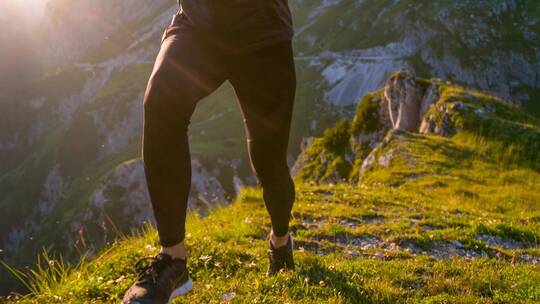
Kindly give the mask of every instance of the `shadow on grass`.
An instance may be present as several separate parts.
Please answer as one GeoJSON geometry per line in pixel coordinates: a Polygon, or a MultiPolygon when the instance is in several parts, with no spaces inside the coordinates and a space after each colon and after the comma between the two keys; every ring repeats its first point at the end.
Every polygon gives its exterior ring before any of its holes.
{"type": "Polygon", "coordinates": [[[370,303],[369,295],[369,291],[363,288],[363,286],[357,282],[352,282],[351,277],[352,275],[345,272],[327,268],[315,261],[310,261],[298,270],[298,274],[306,280],[310,285],[329,289],[338,294],[345,300],[345,303],[370,303]]]}

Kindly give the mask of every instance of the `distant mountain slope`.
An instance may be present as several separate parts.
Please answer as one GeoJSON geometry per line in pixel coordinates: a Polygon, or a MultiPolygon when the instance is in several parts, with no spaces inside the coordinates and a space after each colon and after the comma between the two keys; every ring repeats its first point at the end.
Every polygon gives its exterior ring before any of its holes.
{"type": "MultiPolygon", "coordinates": [[[[42,77],[15,81],[23,86],[3,91],[0,98],[0,188],[0,209],[5,210],[6,220],[0,222],[1,257],[26,266],[42,247],[76,258],[84,238],[84,250],[96,250],[113,238],[113,223],[124,231],[138,227],[151,216],[140,167],[141,99],[164,28],[177,9],[174,1],[131,0],[127,1],[54,0],[50,2],[41,27],[46,43],[39,51],[47,68],[42,77]]],[[[339,119],[354,117],[357,100],[365,94],[380,88],[392,71],[407,68],[419,75],[430,75],[488,91],[501,97],[523,102],[533,113],[539,99],[539,18],[540,2],[531,0],[422,2],[407,0],[392,1],[388,0],[290,0],[296,28],[295,48],[299,80],[290,152],[291,165],[299,152],[304,138],[320,134],[339,119]]],[[[201,103],[190,129],[196,176],[190,206],[205,213],[208,206],[229,201],[239,187],[256,184],[250,174],[241,119],[231,87],[226,85],[215,94],[201,103]]],[[[341,170],[357,170],[361,165],[346,161],[333,164],[341,170]]]]}
{"type": "Polygon", "coordinates": [[[382,0],[351,1],[345,0],[305,0],[292,3],[297,15],[297,49],[300,55],[312,65],[318,67],[328,84],[327,97],[333,102],[341,104],[355,103],[360,97],[380,86],[391,71],[407,68],[421,75],[438,77],[499,94],[503,98],[527,101],[538,95],[540,84],[540,6],[538,2],[529,0],[491,1],[403,1],[382,0]]]}
{"type": "MultiPolygon", "coordinates": [[[[189,216],[187,240],[190,270],[196,289],[176,303],[245,303],[249,302],[282,303],[537,303],[540,299],[540,182],[539,151],[540,121],[519,108],[493,96],[444,82],[416,78],[406,73],[395,73],[384,90],[364,97],[353,123],[340,123],[308,146],[298,164],[297,202],[290,227],[295,236],[297,271],[266,279],[268,219],[259,189],[244,189],[237,201],[229,206],[215,210],[205,219],[194,213],[189,216]],[[361,147],[362,138],[379,142],[374,147],[361,147]]],[[[135,260],[158,252],[156,231],[149,227],[142,233],[115,242],[94,259],[84,261],[73,269],[51,261],[34,278],[34,294],[22,299],[22,303],[90,302],[95,303],[117,302],[136,276],[135,260]]]]}

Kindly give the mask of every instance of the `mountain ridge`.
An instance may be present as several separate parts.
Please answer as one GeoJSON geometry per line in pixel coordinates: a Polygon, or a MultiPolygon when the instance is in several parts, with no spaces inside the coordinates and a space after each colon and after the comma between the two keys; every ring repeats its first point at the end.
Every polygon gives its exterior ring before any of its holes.
{"type": "MultiPolygon", "coordinates": [[[[536,191],[540,180],[540,168],[534,166],[540,156],[538,149],[528,150],[539,142],[540,120],[523,111],[520,107],[491,96],[446,82],[416,78],[406,71],[392,74],[385,89],[365,96],[352,123],[341,122],[307,146],[297,165],[297,199],[290,228],[295,237],[298,266],[295,273],[286,272],[272,278],[264,278],[269,221],[259,188],[244,188],[235,203],[213,209],[205,218],[192,211],[188,217],[187,241],[191,274],[195,281],[195,290],[175,303],[263,302],[268,303],[396,303],[534,303],[540,299],[540,208],[540,194],[536,191]],[[351,150],[360,143],[356,139],[361,132],[372,134],[385,120],[387,129],[370,151],[359,149],[358,159],[350,159],[347,174],[341,176],[340,168],[328,157],[325,165],[316,166],[320,171],[313,170],[313,163],[321,160],[307,157],[317,154],[334,156],[351,150]],[[425,94],[411,94],[418,84],[427,95],[434,96],[416,124],[390,124],[392,110],[426,100],[425,94]],[[492,122],[506,122],[494,129],[492,122]],[[399,83],[408,85],[406,94],[399,83]],[[414,126],[414,130],[406,130],[402,126],[414,126]],[[404,94],[391,94],[395,90],[404,94]],[[415,96],[416,100],[402,96],[415,96]]],[[[158,252],[157,232],[147,225],[142,232],[122,236],[93,259],[85,259],[76,266],[69,266],[45,255],[42,267],[27,279],[34,294],[21,298],[20,303],[107,303],[120,300],[123,292],[135,278],[134,260],[158,252]]]]}

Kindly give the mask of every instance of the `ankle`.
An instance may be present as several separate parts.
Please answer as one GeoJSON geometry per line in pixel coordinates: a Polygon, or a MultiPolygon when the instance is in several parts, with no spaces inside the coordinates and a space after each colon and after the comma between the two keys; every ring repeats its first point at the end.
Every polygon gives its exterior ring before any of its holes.
{"type": "Polygon", "coordinates": [[[164,253],[174,258],[183,259],[181,260],[186,260],[186,249],[183,242],[182,242],[178,244],[170,247],[162,247],[161,249],[161,253],[164,253]]]}
{"type": "Polygon", "coordinates": [[[286,235],[279,237],[274,234],[274,232],[272,232],[270,238],[272,244],[274,248],[279,248],[287,245],[289,238],[289,233],[286,234],[286,235]]]}

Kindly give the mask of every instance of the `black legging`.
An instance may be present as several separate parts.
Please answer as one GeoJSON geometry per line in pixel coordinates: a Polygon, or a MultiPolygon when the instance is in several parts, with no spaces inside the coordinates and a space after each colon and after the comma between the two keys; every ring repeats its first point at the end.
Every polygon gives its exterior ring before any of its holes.
{"type": "Polygon", "coordinates": [[[296,86],[296,78],[291,43],[287,41],[257,50],[235,49],[197,33],[177,16],[167,29],[144,97],[144,117],[143,156],[148,187],[157,224],[161,245],[167,247],[177,244],[184,240],[187,205],[191,182],[191,163],[187,132],[190,119],[198,102],[218,88],[224,81],[229,80],[236,92],[243,114],[251,163],[262,187],[264,201],[271,218],[273,231],[278,236],[286,235],[296,191],[286,161],[287,148],[296,86]]]}

